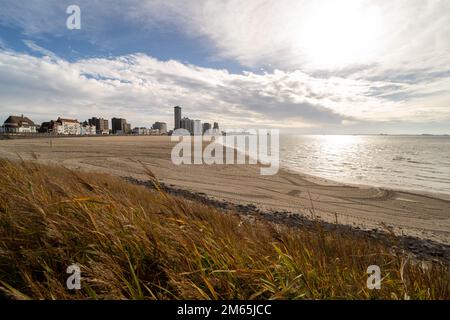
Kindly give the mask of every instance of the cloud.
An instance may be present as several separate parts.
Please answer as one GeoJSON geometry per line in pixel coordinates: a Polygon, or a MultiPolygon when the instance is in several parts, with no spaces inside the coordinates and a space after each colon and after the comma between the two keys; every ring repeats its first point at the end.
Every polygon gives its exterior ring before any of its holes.
{"type": "MultiPolygon", "coordinates": [[[[212,45],[215,59],[232,59],[247,67],[289,70],[300,69],[307,72],[327,71],[336,75],[360,69],[356,76],[381,76],[392,71],[414,77],[433,71],[450,70],[450,1],[429,0],[348,0],[338,4],[333,0],[281,0],[277,1],[203,0],[196,1],[132,0],[89,1],[78,0],[82,13],[83,28],[80,35],[96,45],[111,45],[111,39],[105,36],[106,32],[119,29],[132,35],[175,30],[189,38],[206,38],[204,45],[212,45]]],[[[21,27],[26,35],[69,35],[65,23],[67,16],[65,9],[73,1],[61,0],[19,2],[12,0],[5,0],[0,16],[0,24],[21,27]]]]}
{"type": "Polygon", "coordinates": [[[40,53],[45,56],[52,58],[52,59],[56,60],[61,59],[51,51],[39,46],[34,42],[30,40],[23,40],[23,42],[27,47],[36,52],[40,53]]]}
{"type": "MultiPolygon", "coordinates": [[[[423,96],[406,102],[384,96],[376,90],[385,91],[389,83],[347,79],[336,77],[324,79],[312,77],[300,71],[287,72],[276,70],[272,73],[258,74],[249,72],[239,75],[220,70],[185,64],[175,61],[161,61],[145,54],[135,54],[112,58],[91,58],[71,62],[61,59],[52,59],[47,55],[41,58],[10,51],[0,50],[0,105],[3,116],[13,113],[26,113],[36,117],[41,121],[55,118],[60,115],[85,119],[92,116],[102,116],[106,117],[121,116],[128,118],[136,125],[148,125],[155,120],[163,120],[172,123],[172,106],[182,105],[185,113],[191,117],[209,121],[218,121],[229,126],[317,127],[369,121],[410,121],[415,122],[448,119],[449,113],[441,93],[433,106],[424,105],[423,96]]],[[[398,84],[389,90],[406,96],[417,91],[415,85],[398,84]]],[[[420,90],[432,96],[434,91],[449,85],[447,79],[431,84],[420,90]]]]}
{"type": "Polygon", "coordinates": [[[238,60],[242,65],[252,67],[266,66],[288,70],[301,68],[305,70],[330,69],[337,71],[356,68],[360,66],[377,66],[370,69],[371,73],[395,69],[399,71],[417,70],[418,66],[426,70],[440,70],[450,65],[450,36],[450,1],[400,0],[349,0],[338,4],[333,0],[310,0],[250,1],[229,0],[223,1],[205,0],[192,2],[178,1],[147,1],[140,4],[129,2],[130,6],[140,10],[133,10],[133,16],[152,26],[160,24],[175,27],[188,36],[194,37],[205,36],[215,45],[217,57],[238,60]],[[325,60],[336,59],[339,65],[322,65],[318,55],[325,60]]]}
{"type": "Polygon", "coordinates": [[[43,120],[61,115],[85,118],[96,114],[108,117],[120,115],[125,116],[137,124],[146,124],[159,119],[172,123],[172,105],[181,104],[189,116],[210,121],[218,120],[233,126],[327,127],[371,124],[376,127],[377,123],[428,123],[450,121],[450,54],[450,1],[392,0],[348,0],[338,6],[331,0],[286,0],[274,1],[200,0],[195,2],[154,0],[150,1],[78,1],[82,11],[82,30],[77,35],[97,47],[111,46],[117,33],[125,37],[153,33],[175,32],[189,39],[198,40],[213,53],[204,60],[232,59],[250,70],[270,70],[263,73],[247,72],[232,74],[225,70],[200,67],[173,60],[163,61],[149,55],[136,53],[118,57],[76,59],[72,63],[57,57],[42,45],[48,35],[67,37],[65,9],[72,1],[60,0],[22,2],[3,0],[0,16],[0,25],[20,29],[29,48],[45,57],[37,57],[1,48],[0,53],[0,111],[4,116],[8,113],[30,112],[43,120]]]}

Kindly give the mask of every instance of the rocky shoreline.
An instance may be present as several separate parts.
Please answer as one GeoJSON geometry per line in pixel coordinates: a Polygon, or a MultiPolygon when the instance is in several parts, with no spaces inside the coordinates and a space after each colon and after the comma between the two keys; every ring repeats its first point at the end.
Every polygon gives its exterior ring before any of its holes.
{"type": "MultiPolygon", "coordinates": [[[[321,220],[313,219],[302,214],[285,211],[262,211],[252,204],[236,204],[220,200],[210,197],[204,193],[191,191],[160,183],[163,189],[169,194],[200,203],[216,208],[225,213],[233,211],[250,220],[258,220],[283,225],[294,228],[301,228],[309,230],[315,230],[318,226],[327,231],[331,231],[346,234],[352,233],[361,237],[375,239],[386,243],[391,246],[393,250],[398,250],[411,254],[416,259],[422,261],[431,261],[444,263],[450,266],[450,246],[430,240],[407,236],[398,236],[383,230],[377,229],[367,230],[347,225],[326,222],[321,220]]],[[[154,190],[154,184],[150,181],[146,181],[140,180],[130,177],[123,177],[129,182],[149,188],[154,190]]]]}

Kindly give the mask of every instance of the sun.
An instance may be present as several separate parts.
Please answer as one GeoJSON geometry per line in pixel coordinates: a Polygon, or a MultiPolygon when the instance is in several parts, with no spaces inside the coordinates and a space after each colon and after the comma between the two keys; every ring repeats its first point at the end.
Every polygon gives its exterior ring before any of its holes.
{"type": "Polygon", "coordinates": [[[346,0],[344,1],[315,1],[308,9],[306,17],[300,24],[300,31],[297,44],[308,64],[315,68],[341,68],[353,64],[363,64],[371,59],[378,53],[382,46],[382,36],[383,26],[381,12],[377,7],[371,7],[365,6],[363,1],[357,0],[346,0]]]}

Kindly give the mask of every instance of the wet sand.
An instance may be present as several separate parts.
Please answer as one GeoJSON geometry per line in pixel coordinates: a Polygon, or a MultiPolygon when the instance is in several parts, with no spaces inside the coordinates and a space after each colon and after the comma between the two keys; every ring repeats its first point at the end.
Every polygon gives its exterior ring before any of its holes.
{"type": "Polygon", "coordinates": [[[398,235],[404,235],[427,239],[450,245],[450,195],[418,193],[365,186],[347,185],[300,173],[282,169],[274,176],[261,176],[258,165],[185,165],[177,166],[171,163],[170,155],[173,145],[168,137],[110,137],[47,138],[0,140],[0,157],[12,159],[22,158],[48,164],[60,164],[72,169],[79,169],[96,172],[104,172],[123,177],[130,177],[141,180],[147,179],[141,162],[148,166],[164,184],[197,193],[203,193],[212,198],[222,201],[245,205],[255,205],[258,209],[274,212],[289,212],[323,220],[327,222],[343,224],[366,229],[391,230],[398,235]]]}

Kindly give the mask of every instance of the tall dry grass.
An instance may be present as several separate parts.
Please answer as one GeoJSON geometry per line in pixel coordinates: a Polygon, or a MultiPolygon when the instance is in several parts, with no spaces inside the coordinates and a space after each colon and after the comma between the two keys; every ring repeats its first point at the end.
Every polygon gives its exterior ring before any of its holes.
{"type": "MultiPolygon", "coordinates": [[[[220,213],[215,209],[168,195],[161,190],[152,191],[106,175],[71,171],[61,167],[42,166],[32,163],[16,163],[0,160],[0,289],[4,297],[18,299],[349,299],[449,299],[449,274],[446,266],[434,264],[425,268],[404,256],[395,254],[382,243],[350,234],[339,234],[318,229],[314,232],[271,225],[267,223],[251,223],[237,215],[220,213]],[[82,272],[82,290],[69,291],[66,287],[66,268],[73,263],[79,264],[82,272]],[[383,279],[381,290],[367,290],[367,267],[374,264],[381,266],[383,279]]],[[[149,177],[157,185],[155,178],[149,177]]]]}

